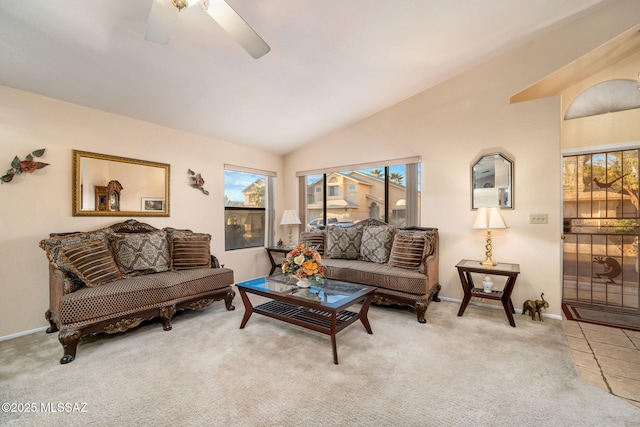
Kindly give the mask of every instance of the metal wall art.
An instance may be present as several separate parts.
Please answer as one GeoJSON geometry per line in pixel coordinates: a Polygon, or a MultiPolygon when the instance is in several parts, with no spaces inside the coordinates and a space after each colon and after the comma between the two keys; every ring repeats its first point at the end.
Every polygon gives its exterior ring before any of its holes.
{"type": "Polygon", "coordinates": [[[188,169],[188,173],[191,179],[192,179],[192,184],[190,185],[194,188],[201,190],[205,195],[209,195],[209,192],[203,188],[203,186],[205,182],[200,173],[196,173],[190,169],[188,169]]]}
{"type": "Polygon", "coordinates": [[[46,149],[40,149],[34,151],[26,156],[25,160],[20,160],[18,156],[15,157],[11,163],[11,168],[7,170],[6,174],[0,178],[0,183],[11,182],[15,175],[19,175],[23,173],[31,173],[36,170],[43,168],[49,165],[48,163],[38,162],[34,161],[34,157],[41,157],[44,153],[46,149]]]}

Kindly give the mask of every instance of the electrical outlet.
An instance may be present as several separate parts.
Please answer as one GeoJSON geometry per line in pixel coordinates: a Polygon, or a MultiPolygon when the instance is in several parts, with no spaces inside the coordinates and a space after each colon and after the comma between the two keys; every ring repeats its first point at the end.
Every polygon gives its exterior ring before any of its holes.
{"type": "Polygon", "coordinates": [[[531,214],[530,217],[530,224],[547,224],[547,214],[531,214]]]}

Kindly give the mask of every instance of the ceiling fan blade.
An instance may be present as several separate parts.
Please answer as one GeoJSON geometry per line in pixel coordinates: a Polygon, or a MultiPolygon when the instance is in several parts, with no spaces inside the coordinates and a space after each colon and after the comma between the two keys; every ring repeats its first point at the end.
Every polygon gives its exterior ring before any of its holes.
{"type": "Polygon", "coordinates": [[[254,58],[257,59],[269,52],[270,48],[264,41],[229,4],[222,0],[209,0],[208,5],[204,2],[203,6],[208,14],[233,38],[254,58]]]}
{"type": "Polygon", "coordinates": [[[170,39],[179,10],[172,4],[171,0],[153,0],[148,20],[145,35],[145,40],[157,43],[167,44],[170,39]]]}

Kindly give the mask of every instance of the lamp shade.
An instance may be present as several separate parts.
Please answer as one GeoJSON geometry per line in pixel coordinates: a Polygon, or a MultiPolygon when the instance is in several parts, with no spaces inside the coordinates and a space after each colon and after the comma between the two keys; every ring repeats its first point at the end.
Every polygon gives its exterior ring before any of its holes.
{"type": "Polygon", "coordinates": [[[301,224],[301,222],[295,210],[285,210],[283,213],[282,219],[281,220],[280,225],[297,225],[301,224]]]}
{"type": "Polygon", "coordinates": [[[500,209],[496,207],[483,207],[478,209],[477,215],[472,227],[474,229],[502,229],[509,228],[502,214],[500,209]]]}

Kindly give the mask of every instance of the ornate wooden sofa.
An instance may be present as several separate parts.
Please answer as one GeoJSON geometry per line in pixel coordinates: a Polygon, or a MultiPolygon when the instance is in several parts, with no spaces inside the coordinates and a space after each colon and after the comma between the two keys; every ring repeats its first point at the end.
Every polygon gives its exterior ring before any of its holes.
{"type": "Polygon", "coordinates": [[[439,281],[439,245],[437,228],[412,227],[399,228],[373,218],[369,218],[346,227],[331,225],[322,230],[305,232],[300,233],[300,241],[317,249],[323,257],[327,278],[365,284],[378,287],[373,300],[374,304],[410,306],[415,309],[419,323],[426,323],[425,314],[430,301],[439,302],[438,294],[441,288],[439,281]]]}
{"type": "Polygon", "coordinates": [[[162,319],[164,330],[172,330],[171,321],[177,311],[201,309],[219,300],[224,300],[228,311],[235,309],[232,303],[235,293],[230,286],[234,283],[233,270],[220,266],[216,257],[210,254],[210,235],[169,228],[160,230],[135,220],[129,220],[108,227],[88,232],[53,234],[40,242],[40,247],[46,251],[49,262],[50,307],[44,315],[50,323],[47,333],[59,331],[58,338],[63,347],[62,365],[75,360],[77,346],[82,337],[102,333],[109,334],[126,331],[147,320],[158,317],[162,319]]]}

